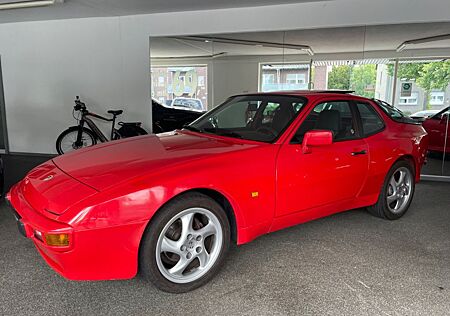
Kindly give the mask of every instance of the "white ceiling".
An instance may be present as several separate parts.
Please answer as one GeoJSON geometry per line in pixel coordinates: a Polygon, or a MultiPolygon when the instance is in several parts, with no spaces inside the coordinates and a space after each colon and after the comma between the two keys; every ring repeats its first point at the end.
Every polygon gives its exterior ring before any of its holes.
{"type": "MultiPolygon", "coordinates": [[[[72,18],[91,17],[122,16],[128,15],[186,11],[203,10],[260,6],[324,1],[326,0],[224,0],[196,0],[192,1],[186,0],[65,0],[64,3],[46,7],[6,10],[0,10],[0,23],[5,23],[27,21],[48,20],[72,18]]],[[[8,1],[13,2],[14,0],[8,1]]]]}
{"type": "MultiPolygon", "coordinates": [[[[338,53],[372,51],[394,51],[404,41],[420,38],[450,33],[450,22],[443,23],[428,23],[395,25],[337,28],[289,31],[285,32],[265,32],[207,35],[211,37],[217,37],[258,41],[307,45],[311,47],[316,54],[338,53]]],[[[182,41],[170,38],[151,38],[151,58],[200,56],[223,53],[229,56],[238,55],[278,55],[283,53],[283,49],[231,44],[197,42],[193,41],[182,41]]],[[[446,40],[418,45],[411,45],[408,49],[450,48],[450,40],[446,40]]],[[[305,54],[305,52],[295,50],[285,49],[284,54],[305,54]]]]}

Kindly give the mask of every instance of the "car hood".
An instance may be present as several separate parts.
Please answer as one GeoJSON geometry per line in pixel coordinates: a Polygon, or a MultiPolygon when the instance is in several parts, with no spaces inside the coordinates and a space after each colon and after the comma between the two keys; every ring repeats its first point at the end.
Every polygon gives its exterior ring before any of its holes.
{"type": "Polygon", "coordinates": [[[194,160],[205,159],[212,156],[257,146],[257,144],[250,144],[232,141],[228,141],[181,132],[171,132],[162,134],[141,136],[117,141],[110,142],[76,151],[54,158],[53,161],[59,168],[72,177],[93,188],[100,191],[125,181],[180,164],[187,164],[194,160]]]}

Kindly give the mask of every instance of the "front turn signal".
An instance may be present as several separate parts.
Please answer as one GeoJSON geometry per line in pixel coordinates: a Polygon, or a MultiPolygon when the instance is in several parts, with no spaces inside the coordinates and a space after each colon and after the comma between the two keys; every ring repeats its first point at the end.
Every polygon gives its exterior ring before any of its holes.
{"type": "Polygon", "coordinates": [[[59,247],[65,247],[69,246],[69,234],[61,233],[63,234],[45,234],[45,241],[48,246],[59,247]]]}

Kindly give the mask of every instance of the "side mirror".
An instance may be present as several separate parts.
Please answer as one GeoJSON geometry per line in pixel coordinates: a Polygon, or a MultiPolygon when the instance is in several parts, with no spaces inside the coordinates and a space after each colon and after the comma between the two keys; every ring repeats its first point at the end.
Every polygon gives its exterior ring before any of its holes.
{"type": "Polygon", "coordinates": [[[441,124],[447,124],[447,123],[449,120],[449,114],[445,113],[443,114],[442,115],[440,121],[441,124]]]}
{"type": "Polygon", "coordinates": [[[333,135],[331,131],[327,130],[314,130],[306,133],[304,136],[302,144],[302,153],[307,154],[311,153],[311,147],[316,147],[330,145],[333,143],[333,135]]]}

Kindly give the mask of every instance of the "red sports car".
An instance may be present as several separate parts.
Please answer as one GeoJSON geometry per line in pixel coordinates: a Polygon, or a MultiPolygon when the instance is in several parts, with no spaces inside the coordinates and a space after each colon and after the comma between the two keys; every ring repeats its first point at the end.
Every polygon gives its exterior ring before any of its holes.
{"type": "Polygon", "coordinates": [[[429,135],[429,151],[444,152],[450,153],[450,122],[449,118],[450,112],[450,107],[447,107],[436,114],[426,119],[422,124],[425,129],[429,135]]]}
{"type": "Polygon", "coordinates": [[[404,215],[411,202],[427,149],[427,135],[422,126],[387,104],[341,92],[320,91],[300,92],[291,92],[239,95],[230,98],[183,129],[163,134],[142,136],[103,144],[60,156],[35,168],[19,183],[13,187],[7,197],[14,211],[21,232],[33,241],[38,250],[51,267],[68,279],[83,280],[126,279],[134,277],[139,269],[145,277],[162,290],[172,292],[185,292],[204,284],[218,271],[231,243],[244,244],[264,234],[346,210],[365,207],[376,216],[392,220],[404,215]]]}

